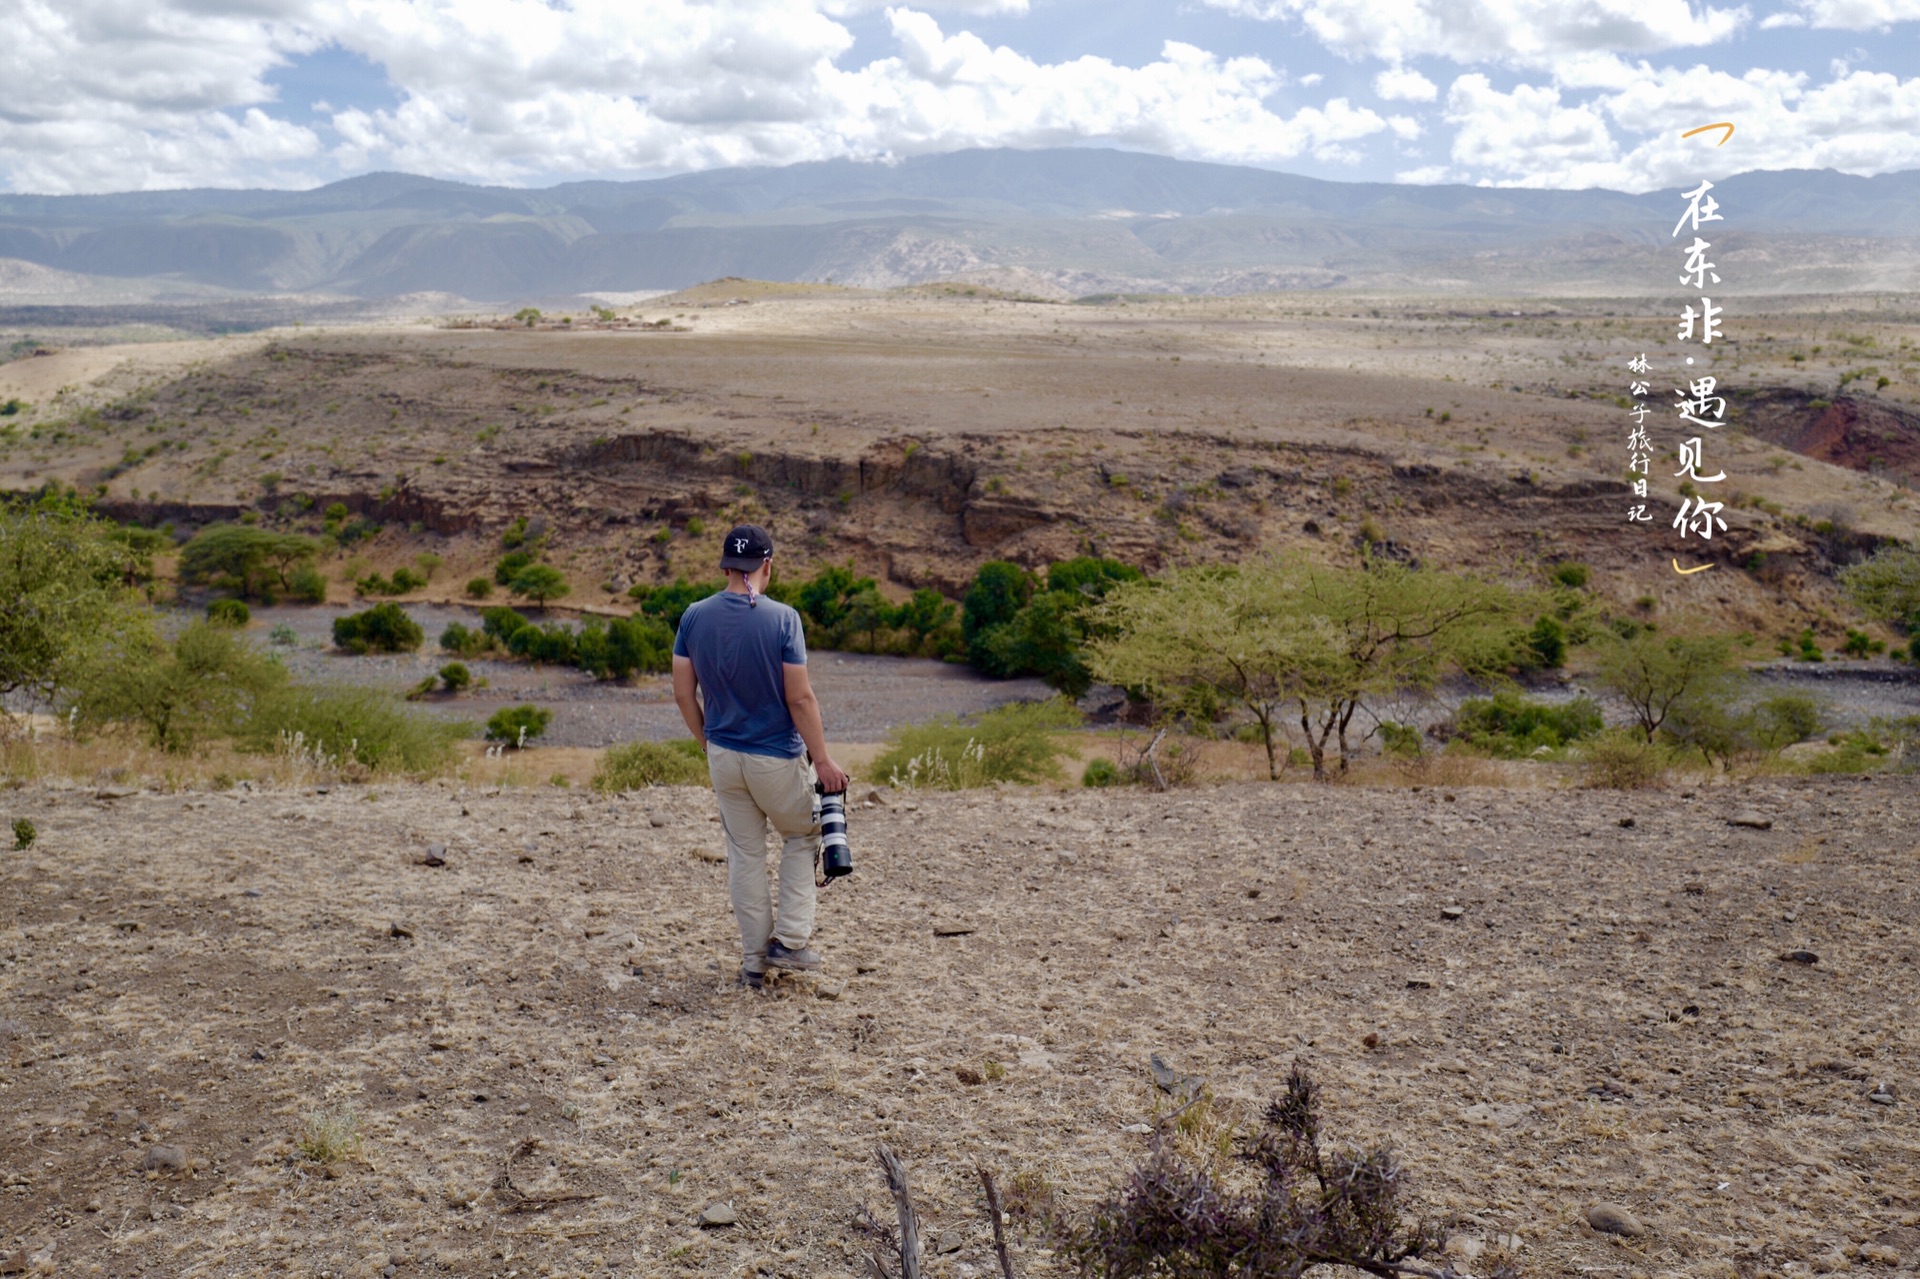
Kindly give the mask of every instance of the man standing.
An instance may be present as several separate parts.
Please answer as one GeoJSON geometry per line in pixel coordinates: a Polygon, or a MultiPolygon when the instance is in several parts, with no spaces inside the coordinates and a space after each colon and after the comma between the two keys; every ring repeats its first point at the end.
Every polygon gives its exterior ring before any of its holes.
{"type": "Polygon", "coordinates": [[[730,898],[743,941],[742,983],[759,990],[767,969],[811,970],[820,967],[820,956],[808,946],[814,922],[816,826],[813,810],[815,772],[827,793],[845,790],[848,777],[828,754],[819,704],[809,684],[802,621],[794,608],[763,597],[771,577],[771,536],[759,526],[741,525],[726,534],[720,564],[727,574],[726,589],[688,607],[679,625],[673,651],[673,688],[684,721],[706,752],[726,841],[730,898]],[[769,822],[782,838],[777,915],[768,889],[766,835],[769,822]]]}

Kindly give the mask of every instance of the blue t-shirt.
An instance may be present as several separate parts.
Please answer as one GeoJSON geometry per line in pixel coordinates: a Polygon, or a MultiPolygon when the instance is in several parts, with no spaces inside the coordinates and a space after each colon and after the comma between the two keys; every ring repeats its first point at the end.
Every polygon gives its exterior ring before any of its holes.
{"type": "Polygon", "coordinates": [[[681,619],[673,649],[675,656],[690,658],[702,693],[707,737],[722,747],[754,755],[794,758],[803,753],[804,743],[787,708],[783,664],[806,665],[806,653],[801,619],[796,610],[762,595],[750,608],[747,594],[722,591],[691,605],[681,619]]]}

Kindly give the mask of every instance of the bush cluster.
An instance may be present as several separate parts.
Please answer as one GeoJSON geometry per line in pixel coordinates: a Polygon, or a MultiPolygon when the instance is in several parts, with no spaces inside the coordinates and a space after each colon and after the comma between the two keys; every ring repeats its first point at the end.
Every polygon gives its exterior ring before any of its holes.
{"type": "Polygon", "coordinates": [[[448,624],[438,642],[443,651],[468,658],[496,651],[541,663],[576,667],[602,679],[623,679],[635,673],[659,673],[671,669],[672,632],[665,624],[644,616],[611,620],[589,619],[577,628],[562,624],[537,625],[510,607],[496,605],[482,611],[482,625],[478,631],[461,623],[448,624]]]}
{"type": "Polygon", "coordinates": [[[485,733],[487,740],[502,743],[511,748],[518,749],[533,739],[543,735],[551,721],[552,712],[547,708],[524,704],[497,710],[487,721],[485,733]]]}
{"type": "Polygon", "coordinates": [[[709,778],[705,757],[696,741],[686,738],[662,742],[640,741],[607,748],[590,783],[595,792],[618,793],[666,785],[705,785],[709,778]]]}
{"type": "Polygon", "coordinates": [[[1604,724],[1598,703],[1583,695],[1564,703],[1552,704],[1528,698],[1514,690],[1500,690],[1489,698],[1466,699],[1453,716],[1453,732],[1461,739],[1500,758],[1520,758],[1555,750],[1602,731],[1604,724]]]}
{"type": "Polygon", "coordinates": [[[1055,734],[1077,726],[1081,718],[1068,700],[1056,697],[1048,701],[1013,703],[985,713],[970,725],[948,715],[924,723],[899,727],[889,734],[887,747],[871,764],[873,773],[900,788],[968,789],[1001,783],[1029,784],[1060,777],[1059,760],[1073,752],[1056,740],[1055,734]]]}
{"type": "Polygon", "coordinates": [[[360,613],[346,615],[335,619],[332,625],[332,636],[336,646],[352,654],[412,652],[418,649],[424,640],[424,630],[395,603],[386,602],[360,613]]]}

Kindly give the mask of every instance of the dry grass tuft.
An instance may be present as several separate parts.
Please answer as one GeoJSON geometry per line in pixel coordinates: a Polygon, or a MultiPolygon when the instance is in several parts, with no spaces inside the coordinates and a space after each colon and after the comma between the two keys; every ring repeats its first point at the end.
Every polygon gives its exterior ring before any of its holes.
{"type": "Polygon", "coordinates": [[[344,1108],[336,1111],[316,1111],[305,1116],[301,1135],[296,1142],[296,1149],[302,1158],[329,1167],[360,1156],[363,1144],[359,1129],[360,1118],[354,1110],[344,1108]]]}

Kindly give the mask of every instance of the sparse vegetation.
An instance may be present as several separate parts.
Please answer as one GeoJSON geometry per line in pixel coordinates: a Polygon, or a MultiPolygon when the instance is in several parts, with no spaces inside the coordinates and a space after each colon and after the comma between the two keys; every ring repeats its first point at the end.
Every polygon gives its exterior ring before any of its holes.
{"type": "Polygon", "coordinates": [[[547,708],[524,704],[498,710],[488,720],[486,726],[486,738],[514,749],[522,748],[530,741],[543,735],[551,722],[552,712],[547,708]]]}
{"type": "Polygon", "coordinates": [[[688,737],[664,742],[639,741],[606,748],[591,781],[591,788],[600,793],[616,793],[667,785],[705,785],[709,778],[705,757],[697,742],[688,737]]]}
{"type": "Polygon", "coordinates": [[[871,764],[873,773],[899,788],[970,789],[1002,782],[1029,784],[1060,777],[1059,759],[1071,753],[1055,740],[1054,734],[1078,726],[1080,716],[1064,698],[1041,702],[1015,703],[988,712],[969,725],[950,715],[891,731],[886,748],[871,764]]]}
{"type": "Polygon", "coordinates": [[[13,847],[16,852],[29,850],[38,838],[37,826],[29,819],[23,817],[12,819],[11,828],[14,842],[13,847]]]}

